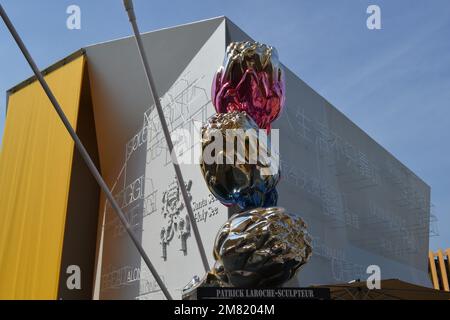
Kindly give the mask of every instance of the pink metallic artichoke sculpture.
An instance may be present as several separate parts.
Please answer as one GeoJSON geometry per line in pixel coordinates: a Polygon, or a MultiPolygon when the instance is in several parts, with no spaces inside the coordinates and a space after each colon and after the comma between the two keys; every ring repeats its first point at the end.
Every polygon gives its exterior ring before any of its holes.
{"type": "Polygon", "coordinates": [[[233,42],[228,46],[224,65],[220,67],[215,76],[212,87],[212,101],[218,113],[224,113],[236,111],[245,111],[257,124],[261,128],[269,130],[272,122],[278,117],[285,103],[285,88],[284,73],[281,65],[278,60],[276,48],[255,42],[233,42]]]}

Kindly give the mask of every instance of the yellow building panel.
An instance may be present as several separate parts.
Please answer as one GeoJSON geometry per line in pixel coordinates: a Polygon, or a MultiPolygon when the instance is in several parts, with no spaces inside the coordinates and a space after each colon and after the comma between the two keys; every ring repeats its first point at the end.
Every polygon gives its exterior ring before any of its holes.
{"type": "Polygon", "coordinates": [[[434,253],[430,250],[429,253],[428,257],[429,263],[429,267],[432,281],[434,289],[440,290],[439,289],[439,281],[435,263],[434,253]]]}
{"type": "MultiPolygon", "coordinates": [[[[450,248],[447,248],[445,251],[445,253],[447,257],[447,262],[448,270],[450,270],[450,248]]],[[[448,275],[450,279],[450,274],[448,274],[448,275]]]]}
{"type": "Polygon", "coordinates": [[[443,290],[448,291],[450,291],[449,286],[449,284],[446,269],[444,257],[443,253],[441,249],[439,249],[437,253],[438,260],[440,271],[441,276],[443,285],[443,290]]]}
{"type": "MultiPolygon", "coordinates": [[[[55,299],[57,294],[68,197],[74,144],[40,85],[36,81],[10,95],[0,160],[0,299],[55,299]]],[[[71,124],[75,127],[77,122],[81,87],[85,58],[81,56],[52,72],[45,77],[71,124]]]]}

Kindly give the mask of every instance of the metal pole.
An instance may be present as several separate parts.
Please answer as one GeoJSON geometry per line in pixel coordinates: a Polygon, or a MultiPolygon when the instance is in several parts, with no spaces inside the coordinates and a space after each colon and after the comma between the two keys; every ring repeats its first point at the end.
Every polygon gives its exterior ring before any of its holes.
{"type": "Polygon", "coordinates": [[[0,3],[0,14],[10,32],[23,54],[52,104],[55,110],[75,143],[76,148],[80,153],[89,169],[114,209],[136,247],[167,299],[172,300],[171,296],[165,285],[148,257],[139,241],[134,234],[120,207],[119,206],[111,193],[107,185],[100,174],[81,141],[67,118],[58,102],[38,68],[12,23],[0,3]]]}
{"type": "Polygon", "coordinates": [[[129,20],[132,26],[142,62],[144,67],[151,95],[155,104],[169,151],[171,155],[172,163],[175,170],[177,179],[190,220],[204,268],[207,273],[210,270],[207,258],[195,218],[193,212],[191,204],[181,171],[178,163],[173,144],[167,124],[159,98],[158,99],[156,88],[153,80],[148,61],[142,42],[141,36],[137,24],[132,0],[124,0],[124,5],[128,14],[129,20]]]}

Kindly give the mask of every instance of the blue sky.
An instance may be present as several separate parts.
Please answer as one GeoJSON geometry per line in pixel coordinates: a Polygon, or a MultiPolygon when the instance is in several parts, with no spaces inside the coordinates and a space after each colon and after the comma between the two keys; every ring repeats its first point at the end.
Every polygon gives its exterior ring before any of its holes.
{"type": "MultiPolygon", "coordinates": [[[[450,0],[419,1],[399,0],[375,0],[255,1],[198,1],[153,1],[135,0],[141,31],[148,31],[217,16],[226,15],[256,40],[276,46],[283,62],[293,71],[407,166],[432,187],[432,198],[439,221],[439,236],[431,238],[430,249],[450,246],[450,0]],[[381,7],[382,30],[368,30],[366,26],[367,8],[371,3],[381,7]]],[[[131,31],[121,0],[43,0],[39,1],[3,0],[2,4],[12,20],[39,66],[43,68],[83,46],[129,35],[131,31]],[[82,21],[81,30],[67,30],[66,25],[66,9],[71,3],[81,7],[82,21]]],[[[30,70],[3,24],[0,22],[0,138],[3,133],[5,117],[5,91],[32,74],[30,70]]]]}

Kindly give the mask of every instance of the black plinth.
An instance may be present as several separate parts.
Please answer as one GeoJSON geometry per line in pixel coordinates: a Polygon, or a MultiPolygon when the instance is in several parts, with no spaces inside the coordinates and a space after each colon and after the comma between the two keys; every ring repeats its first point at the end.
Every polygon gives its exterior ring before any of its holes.
{"type": "Polygon", "coordinates": [[[216,299],[288,299],[311,300],[326,300],[330,299],[330,290],[327,288],[280,288],[240,288],[206,287],[201,287],[193,290],[183,296],[183,300],[193,300],[216,299]]]}

